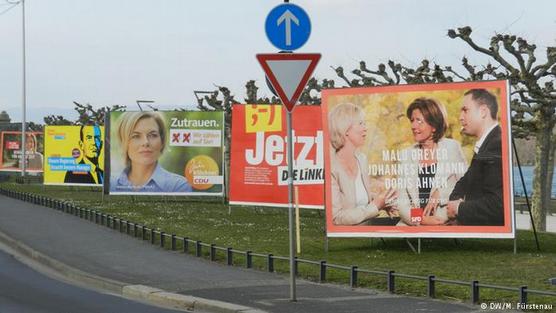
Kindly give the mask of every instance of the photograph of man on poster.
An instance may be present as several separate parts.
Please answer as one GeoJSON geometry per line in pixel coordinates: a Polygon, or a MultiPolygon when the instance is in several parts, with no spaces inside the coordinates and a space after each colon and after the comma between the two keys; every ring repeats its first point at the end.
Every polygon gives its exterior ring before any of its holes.
{"type": "Polygon", "coordinates": [[[460,118],[463,133],[477,138],[474,147],[474,154],[467,172],[456,184],[450,196],[447,208],[448,218],[454,219],[458,225],[492,226],[504,225],[502,168],[501,137],[501,129],[497,121],[498,104],[495,96],[484,89],[471,89],[465,93],[461,109],[460,118]]]}
{"type": "Polygon", "coordinates": [[[511,238],[514,234],[512,219],[513,204],[512,199],[509,109],[507,81],[474,82],[376,87],[326,90],[323,94],[323,121],[330,125],[340,120],[334,114],[349,102],[361,113],[347,120],[345,128],[325,128],[324,138],[330,145],[330,149],[325,151],[327,233],[332,236],[391,237],[418,237],[425,238],[462,237],[511,238]],[[353,152],[343,155],[345,148],[334,143],[338,134],[354,147],[353,152]],[[394,190],[394,196],[385,197],[384,204],[372,205],[387,190],[394,190]],[[363,179],[360,190],[368,189],[367,197],[356,197],[360,174],[363,179]],[[358,217],[348,221],[340,220],[343,216],[358,217]],[[355,159],[360,162],[344,162],[355,159]]]}
{"type": "Polygon", "coordinates": [[[104,172],[99,163],[99,158],[103,145],[100,126],[97,125],[93,126],[80,126],[80,139],[78,144],[79,148],[75,150],[75,155],[77,155],[76,164],[89,165],[91,169],[88,171],[67,171],[64,179],[64,183],[87,184],[103,184],[104,178],[104,172]]]}

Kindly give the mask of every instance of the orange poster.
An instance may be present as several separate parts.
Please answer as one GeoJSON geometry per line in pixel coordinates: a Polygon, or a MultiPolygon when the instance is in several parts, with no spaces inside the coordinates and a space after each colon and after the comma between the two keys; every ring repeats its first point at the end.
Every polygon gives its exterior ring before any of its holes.
{"type": "MultiPolygon", "coordinates": [[[[230,185],[230,204],[251,204],[267,206],[278,206],[285,207],[288,203],[288,182],[286,158],[287,143],[286,112],[282,105],[234,105],[232,113],[232,131],[230,185]]],[[[294,184],[299,186],[299,200],[301,207],[312,208],[323,208],[324,201],[323,140],[320,106],[297,106],[292,114],[294,146],[294,184]]]]}
{"type": "Polygon", "coordinates": [[[364,88],[329,89],[322,92],[322,111],[325,143],[326,219],[328,237],[455,237],[514,238],[513,192],[510,142],[511,136],[507,81],[457,83],[388,86],[364,88]]]}

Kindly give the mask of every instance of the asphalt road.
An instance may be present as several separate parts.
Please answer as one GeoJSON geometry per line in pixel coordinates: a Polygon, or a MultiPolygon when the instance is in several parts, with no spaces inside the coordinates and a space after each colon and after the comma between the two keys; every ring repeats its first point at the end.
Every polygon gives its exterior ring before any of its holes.
{"type": "Polygon", "coordinates": [[[160,313],[175,313],[179,311],[164,309],[147,305],[111,295],[99,293],[94,291],[74,286],[55,280],[35,271],[4,252],[0,250],[0,312],[5,313],[107,313],[115,312],[160,313]]]}
{"type": "MultiPolygon", "coordinates": [[[[158,245],[151,245],[149,241],[139,240],[120,232],[59,211],[6,197],[0,195],[0,232],[43,254],[81,271],[128,285],[144,285],[179,294],[221,301],[275,313],[301,312],[306,313],[339,312],[361,313],[404,312],[439,312],[474,312],[479,308],[463,303],[450,302],[418,297],[410,297],[367,289],[354,289],[333,285],[312,283],[301,279],[297,279],[297,302],[289,302],[289,281],[282,275],[249,269],[240,264],[229,266],[192,255],[160,249],[158,245]]],[[[114,312],[136,312],[128,309],[114,312]]],[[[78,312],[92,312],[83,310],[78,312]]],[[[0,313],[4,312],[0,307],[0,313]]]]}

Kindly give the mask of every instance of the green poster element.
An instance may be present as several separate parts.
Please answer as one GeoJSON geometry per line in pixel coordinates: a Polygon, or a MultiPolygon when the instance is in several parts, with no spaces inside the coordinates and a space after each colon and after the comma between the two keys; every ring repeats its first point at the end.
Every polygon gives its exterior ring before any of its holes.
{"type": "Polygon", "coordinates": [[[222,111],[198,112],[169,111],[145,112],[126,112],[110,112],[110,194],[160,194],[183,195],[223,195],[224,190],[223,151],[224,124],[222,111]]]}

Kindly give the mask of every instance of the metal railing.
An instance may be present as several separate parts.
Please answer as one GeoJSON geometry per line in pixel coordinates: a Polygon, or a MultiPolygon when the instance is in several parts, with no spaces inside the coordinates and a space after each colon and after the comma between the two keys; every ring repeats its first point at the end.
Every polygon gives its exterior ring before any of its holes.
{"type": "MultiPolygon", "coordinates": [[[[145,241],[149,241],[153,245],[158,245],[162,248],[174,251],[178,250],[178,242],[181,242],[181,252],[188,254],[194,253],[198,258],[207,255],[211,261],[217,261],[219,253],[223,254],[222,260],[229,266],[235,265],[234,256],[238,255],[244,258],[244,267],[253,268],[253,257],[265,259],[266,264],[265,268],[269,272],[275,272],[275,261],[282,261],[289,262],[289,258],[270,254],[255,253],[249,250],[238,250],[231,247],[221,247],[214,244],[179,236],[119,218],[91,209],[82,208],[71,203],[54,199],[40,195],[0,188],[0,194],[10,197],[55,209],[115,230],[145,241]],[[204,248],[208,248],[208,253],[203,253],[204,248]]],[[[519,302],[524,304],[528,303],[528,294],[551,297],[556,297],[556,292],[530,289],[526,286],[512,287],[481,283],[476,280],[469,282],[437,278],[433,275],[423,276],[398,273],[392,270],[384,271],[361,269],[354,265],[348,266],[329,263],[325,260],[319,261],[295,258],[295,273],[298,274],[298,264],[316,265],[319,269],[318,281],[322,283],[326,282],[328,269],[342,270],[349,273],[349,283],[352,288],[358,287],[359,273],[363,274],[384,276],[388,292],[395,293],[397,279],[405,279],[423,281],[427,281],[427,297],[436,298],[437,283],[464,286],[469,288],[470,299],[473,304],[478,304],[480,300],[480,289],[491,289],[517,292],[519,296],[519,302]]]]}

